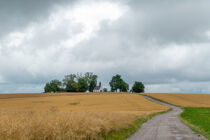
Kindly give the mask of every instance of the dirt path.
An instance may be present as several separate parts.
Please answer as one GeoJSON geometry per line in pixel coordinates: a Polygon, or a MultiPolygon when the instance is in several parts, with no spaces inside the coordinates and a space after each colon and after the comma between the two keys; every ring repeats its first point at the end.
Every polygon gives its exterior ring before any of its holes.
{"type": "Polygon", "coordinates": [[[149,97],[144,96],[144,98],[163,105],[169,106],[172,110],[166,113],[158,115],[154,117],[150,120],[144,124],[142,126],[138,131],[129,138],[127,139],[130,140],[205,140],[204,137],[201,137],[196,134],[190,129],[181,122],[178,117],[181,112],[182,114],[182,109],[178,107],[161,102],[153,99],[149,97]]]}

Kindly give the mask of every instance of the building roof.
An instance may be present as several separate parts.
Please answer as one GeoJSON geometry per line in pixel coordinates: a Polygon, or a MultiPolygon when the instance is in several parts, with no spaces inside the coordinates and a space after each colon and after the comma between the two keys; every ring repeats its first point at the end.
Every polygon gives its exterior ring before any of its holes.
{"type": "Polygon", "coordinates": [[[97,86],[93,89],[95,90],[99,90],[101,87],[102,86],[97,86]]]}

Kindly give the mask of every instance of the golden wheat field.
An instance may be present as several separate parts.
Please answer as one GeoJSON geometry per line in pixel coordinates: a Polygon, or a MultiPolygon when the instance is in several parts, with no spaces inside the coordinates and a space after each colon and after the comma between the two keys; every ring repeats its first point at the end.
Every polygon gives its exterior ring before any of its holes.
{"type": "Polygon", "coordinates": [[[5,94],[4,97],[0,99],[0,139],[30,140],[33,139],[53,140],[74,139],[101,139],[105,135],[112,131],[116,131],[133,123],[136,119],[140,117],[144,117],[150,114],[167,110],[170,108],[149,101],[140,96],[133,94],[113,94],[109,93],[107,94],[82,95],[68,94],[64,94],[60,96],[37,96],[33,97],[29,96],[17,97],[13,96],[12,98],[6,98],[5,94]]]}
{"type": "Polygon", "coordinates": [[[164,93],[148,93],[144,94],[161,100],[175,105],[186,107],[210,107],[210,95],[208,94],[172,94],[166,93],[168,94],[164,93]]]}

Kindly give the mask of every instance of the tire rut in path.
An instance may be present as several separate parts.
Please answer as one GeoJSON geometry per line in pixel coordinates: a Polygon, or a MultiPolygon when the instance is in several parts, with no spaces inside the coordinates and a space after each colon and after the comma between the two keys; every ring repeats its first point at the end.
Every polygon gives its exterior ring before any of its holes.
{"type": "Polygon", "coordinates": [[[140,95],[147,99],[154,102],[170,107],[172,110],[166,113],[158,115],[154,117],[150,120],[143,124],[139,130],[128,138],[127,140],[206,140],[203,136],[199,136],[196,134],[189,128],[185,125],[179,120],[178,116],[183,112],[181,108],[156,100],[146,96],[140,95]]]}

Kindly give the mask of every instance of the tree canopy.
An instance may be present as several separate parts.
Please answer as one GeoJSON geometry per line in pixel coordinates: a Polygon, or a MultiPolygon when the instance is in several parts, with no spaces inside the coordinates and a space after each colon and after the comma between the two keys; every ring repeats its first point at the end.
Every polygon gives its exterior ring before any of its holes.
{"type": "MultiPolygon", "coordinates": [[[[71,74],[64,76],[64,78],[62,81],[62,82],[58,80],[53,80],[45,84],[44,91],[47,92],[63,92],[61,91],[70,92],[87,92],[85,91],[93,92],[93,90],[97,85],[97,80],[98,76],[95,74],[91,72],[86,72],[85,74],[79,73],[81,74],[71,74]]],[[[111,88],[111,92],[128,92],[129,90],[129,84],[125,82],[119,74],[115,74],[117,75],[114,75],[109,83],[109,84],[111,88]]],[[[139,93],[144,92],[144,84],[141,82],[135,81],[135,82],[131,89],[132,92],[139,93]]],[[[104,87],[103,92],[107,92],[108,90],[109,89],[105,88],[104,87]]]]}
{"type": "Polygon", "coordinates": [[[62,91],[62,87],[61,89],[62,83],[58,80],[52,80],[51,82],[46,84],[44,89],[46,93],[47,92],[58,92],[62,91]]]}
{"type": "Polygon", "coordinates": [[[98,76],[97,75],[92,73],[93,72],[89,72],[85,73],[85,79],[87,80],[88,84],[88,88],[89,92],[93,92],[93,90],[96,86],[97,84],[97,80],[98,76]]]}
{"type": "Polygon", "coordinates": [[[129,89],[129,85],[120,77],[122,76],[118,74],[114,76],[113,76],[110,82],[109,82],[111,89],[112,92],[117,92],[119,90],[121,92],[127,92],[129,89]]]}
{"type": "Polygon", "coordinates": [[[76,80],[76,75],[74,74],[69,74],[71,75],[66,75],[63,80],[63,85],[66,92],[77,92],[78,90],[78,88],[76,80]]]}
{"type": "Polygon", "coordinates": [[[141,82],[135,81],[135,82],[132,88],[132,92],[137,93],[143,93],[145,88],[144,84],[141,82]]]}
{"type": "Polygon", "coordinates": [[[86,79],[84,78],[79,78],[78,83],[78,91],[81,92],[86,92],[88,89],[88,83],[86,79]]]}
{"type": "Polygon", "coordinates": [[[61,91],[70,92],[87,92],[85,91],[93,92],[93,90],[97,84],[97,80],[98,76],[95,74],[91,72],[88,72],[84,74],[84,75],[80,73],[81,74],[71,74],[64,76],[64,78],[61,82],[57,80],[53,80],[45,85],[45,92],[57,92],[61,91]]]}

